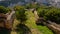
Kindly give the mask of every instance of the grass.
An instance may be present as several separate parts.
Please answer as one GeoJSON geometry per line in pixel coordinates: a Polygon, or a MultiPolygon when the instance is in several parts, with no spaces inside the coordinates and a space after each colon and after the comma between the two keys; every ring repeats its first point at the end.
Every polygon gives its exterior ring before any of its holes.
{"type": "Polygon", "coordinates": [[[27,19],[25,25],[31,30],[32,34],[37,34],[37,33],[41,34],[41,32],[37,29],[36,20],[35,22],[36,19],[33,13],[31,12],[33,11],[27,11],[25,12],[27,19]]]}
{"type": "Polygon", "coordinates": [[[40,26],[42,25],[36,27],[44,34],[53,34],[53,33],[48,27],[44,26],[40,26]]]}
{"type": "Polygon", "coordinates": [[[33,13],[31,12],[33,11],[26,11],[25,14],[27,19],[25,24],[30,28],[36,28],[35,19],[35,17],[33,13]]]}

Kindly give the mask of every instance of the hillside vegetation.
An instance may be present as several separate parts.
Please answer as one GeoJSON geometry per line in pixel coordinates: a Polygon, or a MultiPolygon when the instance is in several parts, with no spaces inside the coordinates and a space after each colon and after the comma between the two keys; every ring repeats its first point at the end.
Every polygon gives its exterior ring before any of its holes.
{"type": "MultiPolygon", "coordinates": [[[[47,26],[44,25],[42,26],[42,24],[38,25],[36,24],[36,18],[34,13],[34,11],[36,11],[38,16],[39,16],[39,19],[40,17],[44,18],[45,20],[49,20],[58,24],[60,24],[60,8],[57,8],[52,6],[50,8],[49,6],[44,6],[44,5],[39,6],[38,4],[28,4],[24,6],[16,6],[13,8],[15,10],[15,19],[16,21],[15,20],[13,26],[14,28],[13,29],[15,29],[16,32],[17,32],[17,34],[54,34],[54,32],[51,30],[47,26]],[[34,9],[34,10],[30,10],[30,9],[34,9]],[[18,21],[18,22],[17,21],[18,21]]],[[[5,14],[11,10],[6,8],[6,7],[2,7],[2,6],[0,6],[0,13],[5,13],[5,14]]]]}

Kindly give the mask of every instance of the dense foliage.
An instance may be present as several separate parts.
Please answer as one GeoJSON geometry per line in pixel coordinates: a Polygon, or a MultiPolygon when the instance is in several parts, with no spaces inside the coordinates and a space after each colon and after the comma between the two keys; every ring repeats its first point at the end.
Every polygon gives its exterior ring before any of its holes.
{"type": "Polygon", "coordinates": [[[40,6],[36,3],[29,3],[25,5],[26,9],[38,8],[40,6]]]}
{"type": "Polygon", "coordinates": [[[38,13],[39,16],[45,18],[47,20],[48,20],[58,23],[60,22],[60,9],[58,8],[52,7],[40,6],[41,7],[37,9],[38,13]]]}
{"type": "Polygon", "coordinates": [[[25,14],[25,10],[24,6],[15,6],[14,9],[16,12],[16,18],[22,22],[26,20],[25,16],[24,12],[25,14]]]}
{"type": "Polygon", "coordinates": [[[0,6],[0,13],[2,13],[6,14],[9,10],[9,9],[3,6],[0,6]]]}

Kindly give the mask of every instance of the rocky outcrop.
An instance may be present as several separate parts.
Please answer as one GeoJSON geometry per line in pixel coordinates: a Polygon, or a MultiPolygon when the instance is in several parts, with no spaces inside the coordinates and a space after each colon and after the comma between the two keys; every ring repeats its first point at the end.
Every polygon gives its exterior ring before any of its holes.
{"type": "Polygon", "coordinates": [[[60,34],[60,25],[52,22],[50,24],[46,24],[47,27],[54,31],[55,34],[60,34]]]}
{"type": "Polygon", "coordinates": [[[60,34],[60,24],[56,24],[56,23],[48,20],[44,20],[44,18],[40,18],[38,22],[37,20],[37,25],[40,24],[42,24],[46,26],[50,29],[56,34],[60,34]]]}
{"type": "Polygon", "coordinates": [[[15,12],[13,11],[9,14],[0,14],[0,27],[4,28],[11,29],[14,21],[14,19],[15,15],[14,17],[15,12]]]}

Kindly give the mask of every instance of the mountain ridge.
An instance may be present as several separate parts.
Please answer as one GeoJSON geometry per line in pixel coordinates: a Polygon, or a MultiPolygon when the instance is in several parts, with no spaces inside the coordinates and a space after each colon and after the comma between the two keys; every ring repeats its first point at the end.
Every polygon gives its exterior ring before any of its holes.
{"type": "Polygon", "coordinates": [[[40,3],[46,5],[48,4],[50,7],[50,5],[53,6],[60,7],[60,0],[8,0],[10,1],[6,0],[2,1],[4,0],[0,0],[0,5],[4,5],[2,6],[6,5],[4,6],[10,6],[21,5],[33,2],[37,2],[39,5],[40,3]]]}

